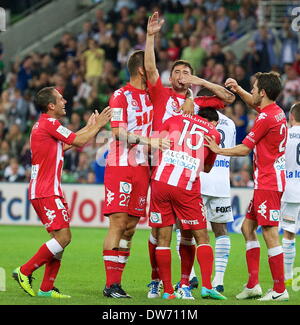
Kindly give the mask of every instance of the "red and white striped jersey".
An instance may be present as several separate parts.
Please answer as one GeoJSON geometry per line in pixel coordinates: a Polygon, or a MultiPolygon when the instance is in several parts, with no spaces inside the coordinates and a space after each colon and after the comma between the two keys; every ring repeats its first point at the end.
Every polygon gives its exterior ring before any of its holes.
{"type": "MultiPolygon", "coordinates": [[[[156,83],[152,85],[148,80],[147,82],[148,92],[154,107],[153,131],[159,131],[163,123],[169,118],[173,116],[178,116],[182,114],[181,107],[185,101],[186,97],[183,95],[176,93],[172,88],[168,87],[164,87],[159,76],[156,83]]],[[[194,98],[194,113],[197,114],[200,107],[211,106],[218,108],[224,108],[224,103],[220,99],[215,96],[202,96],[194,98]]]]}
{"type": "Polygon", "coordinates": [[[63,197],[63,192],[61,186],[61,177],[64,157],[63,146],[64,143],[71,145],[76,137],[76,134],[61,125],[59,121],[47,114],[41,114],[40,118],[33,126],[30,137],[30,143],[32,158],[32,163],[31,178],[29,186],[29,199],[44,198],[44,197],[57,196],[63,197]]]}
{"type": "MultiPolygon", "coordinates": [[[[112,109],[111,128],[122,127],[127,130],[127,132],[149,137],[152,131],[153,107],[147,92],[143,90],[135,88],[129,83],[123,87],[115,91],[111,98],[110,97],[109,105],[112,109]]],[[[116,140],[111,143],[110,147],[110,151],[107,158],[107,164],[111,166],[134,166],[144,164],[148,164],[148,157],[147,148],[142,145],[130,145],[123,141],[116,140]]]]}
{"type": "Polygon", "coordinates": [[[287,126],[285,113],[283,111],[276,103],[272,103],[261,110],[257,110],[261,113],[257,117],[251,130],[242,143],[254,151],[253,166],[254,164],[254,188],[257,189],[269,190],[283,192],[285,187],[285,151],[287,136],[287,126]]]}
{"type": "Polygon", "coordinates": [[[169,118],[163,125],[160,131],[160,136],[171,140],[171,148],[159,155],[157,166],[153,169],[152,179],[159,181],[188,190],[195,189],[200,190],[200,181],[199,174],[205,165],[213,166],[216,156],[216,154],[206,147],[204,147],[204,135],[215,136],[217,143],[220,144],[220,135],[212,123],[197,115],[193,116],[183,114],[182,115],[169,118]]]}

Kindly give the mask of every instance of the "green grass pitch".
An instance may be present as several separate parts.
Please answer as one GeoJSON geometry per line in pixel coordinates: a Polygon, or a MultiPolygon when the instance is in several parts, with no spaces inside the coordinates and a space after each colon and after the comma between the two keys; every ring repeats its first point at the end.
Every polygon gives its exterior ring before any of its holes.
{"type": "MultiPolygon", "coordinates": [[[[245,245],[242,235],[236,234],[231,234],[232,248],[224,283],[225,287],[224,294],[228,297],[228,301],[221,301],[205,300],[201,298],[199,288],[193,291],[195,301],[185,300],[167,301],[160,299],[147,299],[147,285],[150,281],[150,265],[148,256],[147,243],[149,231],[145,230],[137,230],[133,242],[130,258],[123,275],[123,287],[134,299],[109,299],[103,297],[102,292],[105,281],[105,276],[102,257],[102,247],[103,239],[106,233],[106,229],[85,228],[72,228],[73,237],[71,244],[65,251],[62,266],[55,285],[64,293],[72,295],[71,299],[59,301],[55,299],[30,297],[23,292],[11,277],[11,273],[14,268],[26,262],[49,237],[42,227],[16,226],[1,226],[0,227],[0,241],[1,245],[0,266],[6,270],[6,291],[0,291],[0,305],[141,305],[254,305],[271,304],[300,305],[300,292],[294,291],[289,287],[290,298],[288,302],[278,302],[264,303],[253,300],[249,300],[240,302],[235,299],[235,295],[240,291],[247,278],[247,272],[245,260],[245,245]]],[[[258,236],[262,247],[261,257],[260,281],[264,292],[273,286],[267,260],[267,251],[261,235],[258,236]]],[[[172,268],[174,284],[179,280],[180,268],[179,260],[175,251],[175,232],[173,238],[173,255],[172,268]]],[[[37,291],[43,275],[43,268],[33,273],[36,279],[33,283],[33,287],[37,291]]],[[[294,267],[300,266],[300,257],[298,253],[294,267]]],[[[196,272],[199,277],[199,266],[195,263],[196,272]]],[[[211,242],[214,246],[214,238],[211,232],[211,242]]],[[[300,252],[300,245],[298,241],[296,250],[300,252]]]]}

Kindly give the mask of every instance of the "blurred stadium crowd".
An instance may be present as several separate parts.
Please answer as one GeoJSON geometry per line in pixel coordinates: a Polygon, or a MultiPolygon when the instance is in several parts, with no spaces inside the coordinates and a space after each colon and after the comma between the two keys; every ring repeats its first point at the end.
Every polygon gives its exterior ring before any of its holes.
{"type": "MultiPolygon", "coordinates": [[[[113,11],[106,13],[99,8],[93,20],[84,22],[81,32],[77,35],[67,31],[49,53],[40,52],[30,54],[25,59],[13,61],[8,73],[4,73],[2,57],[5,53],[5,48],[0,48],[0,180],[9,182],[28,181],[30,177],[30,157],[29,136],[31,127],[39,114],[33,102],[33,95],[43,87],[53,85],[59,89],[67,101],[66,107],[67,113],[65,125],[74,132],[81,128],[94,109],[101,111],[107,104],[109,98],[114,91],[128,81],[128,72],[126,68],[126,61],[131,52],[137,49],[144,49],[146,36],[145,31],[149,14],[157,10],[165,21],[162,32],[156,43],[157,64],[164,84],[168,86],[170,66],[179,58],[187,60],[192,64],[197,75],[214,83],[223,84],[227,77],[235,78],[244,89],[251,91],[251,77],[255,72],[275,70],[281,72],[284,88],[278,104],[287,112],[294,101],[300,100],[300,53],[297,33],[291,30],[291,24],[288,18],[283,18],[282,27],[274,32],[265,25],[258,26],[258,0],[243,0],[239,2],[230,0],[182,0],[174,1],[118,0],[113,11]],[[243,56],[239,61],[229,45],[250,31],[255,31],[252,38],[248,43],[243,56]]],[[[102,183],[104,170],[103,164],[107,147],[104,140],[100,144],[93,141],[80,150],[73,149],[66,152],[63,178],[63,182],[94,183],[102,183]]],[[[253,124],[255,113],[251,111],[237,98],[234,104],[225,108],[225,114],[235,121],[237,129],[236,142],[240,143],[253,124]]],[[[231,183],[233,187],[252,187],[251,157],[233,158],[231,166],[231,183]]]]}

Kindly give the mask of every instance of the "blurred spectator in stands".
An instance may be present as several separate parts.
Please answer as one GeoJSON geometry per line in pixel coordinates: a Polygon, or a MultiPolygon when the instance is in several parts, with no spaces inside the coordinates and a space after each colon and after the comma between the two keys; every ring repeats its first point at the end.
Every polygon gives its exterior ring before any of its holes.
{"type": "Polygon", "coordinates": [[[23,135],[18,124],[13,124],[9,126],[8,131],[6,135],[5,140],[8,141],[8,142],[10,146],[11,155],[17,157],[20,153],[21,152],[23,147],[26,140],[26,139],[23,135]]]}
{"type": "MultiPolygon", "coordinates": [[[[93,32],[97,32],[98,31],[98,27],[100,22],[104,22],[105,23],[107,19],[107,17],[103,9],[99,8],[98,8],[95,13],[95,18],[92,22],[92,28],[93,32]]],[[[90,38],[89,36],[88,38],[90,38]]]]}
{"type": "Polygon", "coordinates": [[[112,34],[106,37],[104,43],[102,44],[102,48],[105,52],[105,57],[109,58],[112,61],[117,63],[118,44],[117,41],[116,37],[112,34]]]}
{"type": "Polygon", "coordinates": [[[295,62],[293,63],[293,67],[299,76],[300,76],[300,48],[299,48],[296,53],[295,62]]]}
{"type": "Polygon", "coordinates": [[[65,56],[64,49],[61,45],[61,44],[58,43],[54,45],[54,46],[51,50],[50,56],[53,62],[54,66],[56,66],[61,62],[65,60],[65,56]]]}
{"type": "Polygon", "coordinates": [[[53,74],[55,71],[55,69],[52,58],[51,58],[50,54],[46,53],[47,54],[42,55],[41,62],[40,73],[45,73],[49,75],[53,74]]]}
{"type": "Polygon", "coordinates": [[[96,183],[96,179],[95,174],[93,171],[89,171],[87,175],[86,183],[89,184],[94,184],[96,183]]]}
{"type": "Polygon", "coordinates": [[[189,38],[189,45],[185,48],[183,50],[181,57],[182,60],[186,60],[190,63],[194,70],[194,74],[198,74],[202,68],[206,54],[205,50],[200,47],[198,39],[195,35],[191,35],[189,38]]]}
{"type": "Polygon", "coordinates": [[[8,115],[10,111],[14,104],[14,101],[10,101],[9,94],[8,90],[4,90],[1,95],[0,106],[0,114],[1,120],[3,120],[7,125],[8,121],[8,115]]]}
{"type": "Polygon", "coordinates": [[[93,39],[89,39],[88,42],[88,48],[82,55],[82,63],[84,64],[85,70],[85,78],[88,83],[96,90],[98,90],[99,81],[99,77],[100,77],[103,71],[104,62],[105,58],[105,53],[103,49],[98,47],[97,42],[93,39]]]}
{"type": "Polygon", "coordinates": [[[283,89],[282,96],[283,94],[283,98],[282,105],[283,103],[283,108],[287,111],[294,102],[300,99],[300,78],[297,73],[295,69],[291,66],[287,71],[287,78],[284,84],[283,89]]]}
{"type": "Polygon", "coordinates": [[[130,43],[129,39],[125,37],[121,38],[118,44],[118,47],[117,60],[121,68],[126,68],[128,59],[133,50],[130,43]]]}
{"type": "Polygon", "coordinates": [[[221,85],[225,82],[226,77],[225,68],[223,64],[218,63],[214,65],[213,69],[213,73],[210,79],[208,80],[211,82],[221,85]]]}
{"type": "Polygon", "coordinates": [[[30,139],[27,139],[27,140],[23,147],[19,157],[20,157],[20,162],[21,164],[25,169],[26,170],[31,168],[31,156],[30,143],[30,139]]]}
{"type": "Polygon", "coordinates": [[[257,22],[256,18],[251,12],[248,6],[244,5],[241,5],[239,11],[239,20],[242,24],[241,25],[242,30],[246,32],[250,31],[251,30],[256,28],[257,22]]]}
{"type": "Polygon", "coordinates": [[[117,0],[115,7],[115,11],[118,12],[124,7],[129,8],[127,9],[132,10],[136,9],[136,2],[131,0],[117,0]]]}
{"type": "Polygon", "coordinates": [[[210,80],[212,77],[214,71],[214,67],[216,63],[214,59],[210,57],[208,57],[205,61],[205,63],[203,68],[201,72],[201,77],[207,80],[210,80]]]}
{"type": "Polygon", "coordinates": [[[66,172],[70,172],[74,173],[76,170],[78,164],[79,158],[79,152],[77,148],[76,147],[72,147],[72,148],[66,151],[64,157],[64,170],[68,171],[66,172]]]}
{"type": "Polygon", "coordinates": [[[226,39],[226,43],[228,43],[230,44],[234,42],[238,39],[244,34],[241,30],[239,23],[237,19],[231,19],[229,23],[229,27],[227,32],[226,32],[224,36],[226,39]]]}
{"type": "Polygon", "coordinates": [[[21,182],[25,180],[25,171],[24,167],[20,165],[17,159],[18,158],[11,158],[9,162],[9,165],[5,168],[4,173],[4,179],[9,182],[21,182]]]}
{"type": "Polygon", "coordinates": [[[1,110],[0,112],[0,142],[4,140],[6,135],[7,130],[6,127],[5,121],[2,119],[1,118],[1,110]]]}
{"type": "Polygon", "coordinates": [[[248,78],[249,77],[260,71],[261,61],[261,52],[257,50],[254,40],[249,40],[251,41],[248,41],[246,49],[244,54],[239,63],[243,66],[247,73],[248,78]]]}
{"type": "Polygon", "coordinates": [[[205,8],[206,8],[208,12],[213,13],[211,12],[216,12],[221,6],[222,2],[221,0],[205,0],[203,4],[205,8]]]}
{"type": "Polygon", "coordinates": [[[8,112],[8,121],[9,125],[18,124],[19,127],[21,132],[26,132],[27,128],[27,121],[29,114],[29,104],[24,98],[21,93],[21,90],[17,89],[15,91],[15,99],[13,104],[8,112]]]}
{"type": "Polygon", "coordinates": [[[206,21],[199,20],[197,23],[195,33],[200,40],[200,46],[208,53],[210,53],[213,44],[216,39],[216,29],[214,24],[213,23],[213,27],[208,25],[206,21]]]}
{"type": "Polygon", "coordinates": [[[281,42],[280,66],[282,67],[287,63],[291,64],[295,62],[298,45],[298,34],[291,29],[291,23],[289,19],[290,18],[284,18],[284,21],[281,29],[279,32],[279,38],[281,42]]]}
{"type": "Polygon", "coordinates": [[[217,36],[218,40],[221,40],[224,34],[228,29],[230,20],[226,13],[226,9],[223,7],[219,7],[219,8],[217,11],[217,18],[215,23],[216,25],[217,36]]]}
{"type": "Polygon", "coordinates": [[[179,58],[180,54],[180,44],[178,40],[176,39],[169,39],[168,44],[167,55],[168,53],[168,59],[172,61],[176,61],[179,58]]]}
{"type": "Polygon", "coordinates": [[[67,47],[66,45],[65,52],[66,58],[67,60],[70,56],[72,58],[76,57],[77,53],[77,42],[75,37],[71,37],[69,41],[67,47]]]}
{"type": "MultiPolygon", "coordinates": [[[[87,43],[88,39],[92,38],[94,34],[94,33],[91,21],[85,21],[82,26],[82,30],[77,37],[77,39],[79,43],[84,45],[87,46],[87,43]]],[[[97,28],[97,32],[98,30],[98,22],[99,24],[98,20],[96,24],[97,28]]]]}
{"type": "Polygon", "coordinates": [[[214,42],[212,45],[210,55],[210,57],[214,59],[216,63],[219,63],[224,64],[226,59],[225,55],[222,50],[221,44],[218,42],[214,42]]]}
{"type": "Polygon", "coordinates": [[[267,29],[266,25],[261,25],[254,35],[254,40],[256,47],[256,49],[260,52],[261,56],[260,63],[261,61],[260,70],[262,72],[269,72],[272,68],[273,66],[277,66],[278,64],[278,60],[274,49],[275,43],[275,37],[272,32],[272,31],[267,29]]]}
{"type": "Polygon", "coordinates": [[[253,126],[258,113],[255,110],[251,109],[248,113],[248,118],[247,133],[249,133],[253,126]]]}
{"type": "Polygon", "coordinates": [[[29,82],[32,78],[32,69],[33,61],[31,57],[32,56],[27,56],[20,65],[19,69],[17,73],[17,82],[16,86],[21,92],[22,94],[29,86],[29,82]]]}
{"type": "Polygon", "coordinates": [[[236,65],[234,70],[235,78],[240,86],[244,89],[249,92],[251,91],[251,86],[249,78],[246,74],[246,72],[243,66],[241,65],[236,65]]]}
{"type": "Polygon", "coordinates": [[[241,144],[247,134],[248,117],[247,113],[247,109],[243,102],[237,100],[234,104],[231,118],[234,122],[236,126],[236,144],[241,144]]]}
{"type": "Polygon", "coordinates": [[[81,120],[81,116],[77,112],[73,112],[71,115],[69,127],[71,128],[73,132],[77,132],[78,130],[82,128],[81,120]]]}
{"type": "Polygon", "coordinates": [[[9,161],[11,157],[11,152],[9,142],[5,140],[2,140],[0,143],[0,174],[2,178],[3,176],[4,170],[9,163],[9,161]]]}
{"type": "Polygon", "coordinates": [[[147,27],[148,18],[147,13],[147,11],[145,7],[144,6],[140,6],[135,12],[132,19],[133,23],[137,26],[141,27],[144,30],[142,31],[146,31],[147,27]]]}
{"type": "Polygon", "coordinates": [[[89,85],[84,79],[81,74],[77,74],[73,79],[72,81],[74,86],[75,86],[77,91],[75,96],[74,97],[74,102],[80,103],[83,100],[85,102],[87,101],[90,95],[92,90],[92,86],[89,85]]]}
{"type": "Polygon", "coordinates": [[[0,95],[3,89],[3,85],[5,81],[4,65],[3,58],[3,52],[2,45],[0,42],[0,95]]]}
{"type": "Polygon", "coordinates": [[[172,32],[170,36],[173,39],[179,39],[179,40],[185,37],[184,33],[183,32],[182,27],[179,23],[175,23],[173,26],[173,28],[172,32]]]}
{"type": "Polygon", "coordinates": [[[88,174],[92,169],[91,170],[91,165],[86,152],[80,152],[79,157],[78,164],[76,168],[75,173],[76,181],[80,183],[86,183],[87,178],[88,174]]]}
{"type": "Polygon", "coordinates": [[[145,50],[146,38],[146,33],[142,30],[138,30],[137,33],[137,43],[134,47],[134,50],[145,50]]]}
{"type": "Polygon", "coordinates": [[[237,173],[231,175],[231,186],[234,187],[242,187],[253,188],[254,184],[253,180],[251,180],[250,173],[247,169],[243,169],[237,173]]]}

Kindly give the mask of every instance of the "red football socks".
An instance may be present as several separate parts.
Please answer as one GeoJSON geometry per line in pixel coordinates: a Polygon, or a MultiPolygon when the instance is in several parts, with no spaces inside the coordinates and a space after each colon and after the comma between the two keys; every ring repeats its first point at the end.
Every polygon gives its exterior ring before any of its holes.
{"type": "Polygon", "coordinates": [[[22,266],[21,265],[21,269],[20,269],[23,274],[27,276],[31,275],[34,271],[52,259],[54,255],[48,248],[46,244],[43,244],[35,255],[26,263],[22,266]]]}
{"type": "Polygon", "coordinates": [[[251,289],[260,282],[258,277],[259,273],[260,255],[260,247],[253,247],[255,248],[247,249],[246,254],[246,258],[248,271],[249,277],[248,282],[246,286],[247,288],[251,289]]]}
{"type": "Polygon", "coordinates": [[[61,260],[54,258],[53,258],[48,262],[46,263],[44,276],[40,289],[45,292],[52,290],[54,286],[54,282],[57,276],[59,269],[61,265],[61,260]]]}
{"type": "Polygon", "coordinates": [[[213,250],[211,246],[207,244],[208,245],[199,245],[197,248],[196,253],[198,262],[200,266],[200,268],[202,279],[202,286],[208,289],[212,289],[211,279],[213,268],[214,257],[213,254],[213,250]]]}
{"type": "Polygon", "coordinates": [[[196,247],[195,249],[195,245],[185,245],[181,243],[180,242],[179,251],[179,252],[181,260],[181,279],[180,284],[189,286],[189,279],[194,262],[196,247]]]}
{"type": "Polygon", "coordinates": [[[172,287],[171,272],[171,251],[169,247],[157,247],[156,252],[156,259],[158,267],[159,273],[159,278],[163,281],[164,291],[165,292],[171,294],[174,292],[173,285],[172,287]]]}

